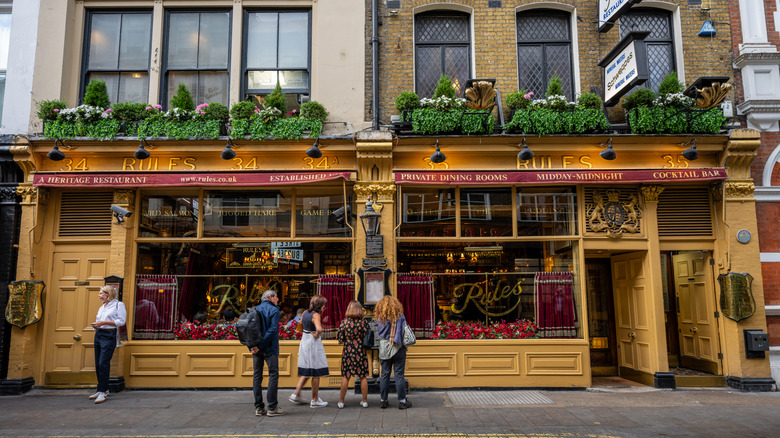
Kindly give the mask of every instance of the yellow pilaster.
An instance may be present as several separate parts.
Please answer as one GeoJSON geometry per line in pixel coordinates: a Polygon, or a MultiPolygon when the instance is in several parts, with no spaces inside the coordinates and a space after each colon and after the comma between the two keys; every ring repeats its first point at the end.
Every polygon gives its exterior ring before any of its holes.
{"type": "Polygon", "coordinates": [[[669,372],[665,329],[663,295],[663,282],[665,277],[661,269],[659,237],[657,214],[658,199],[663,190],[663,186],[655,185],[641,187],[642,194],[644,201],[644,222],[648,245],[648,253],[647,257],[649,270],[648,281],[650,293],[647,298],[649,307],[647,314],[653,316],[653,334],[657,346],[655,372],[669,372]]]}
{"type": "MultiPolygon", "coordinates": [[[[759,131],[744,129],[733,131],[724,153],[723,160],[728,176],[723,187],[723,196],[716,213],[720,215],[724,230],[718,235],[716,260],[719,274],[736,273],[748,273],[753,277],[752,294],[755,300],[756,312],[748,318],[738,322],[723,316],[720,318],[722,341],[724,356],[724,374],[731,377],[744,378],[758,378],[771,376],[768,357],[746,359],[743,329],[767,330],[766,318],[755,205],[754,184],[750,174],[750,166],[760,145],[759,131]],[[749,231],[753,237],[749,242],[744,244],[737,241],[736,234],[743,229],[749,231]]],[[[716,284],[718,300],[721,293],[720,286],[716,284]]]]}
{"type": "MultiPolygon", "coordinates": [[[[132,292],[134,288],[131,269],[133,257],[133,232],[137,215],[133,215],[124,218],[124,222],[117,224],[115,220],[111,232],[111,254],[109,262],[109,274],[124,277],[123,291],[123,301],[128,311],[127,321],[133,321],[134,304],[135,300],[132,292]]],[[[113,203],[128,210],[133,211],[135,206],[135,190],[118,190],[114,191],[113,203]]],[[[111,371],[111,377],[123,376],[124,363],[123,355],[116,352],[112,358],[111,371]]],[[[128,334],[130,330],[128,326],[128,334]]]]}

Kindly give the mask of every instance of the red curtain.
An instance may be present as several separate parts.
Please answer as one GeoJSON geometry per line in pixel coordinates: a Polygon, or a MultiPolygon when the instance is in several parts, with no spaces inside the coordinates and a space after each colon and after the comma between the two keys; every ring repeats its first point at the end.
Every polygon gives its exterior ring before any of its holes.
{"type": "Polygon", "coordinates": [[[397,296],[404,308],[404,315],[409,325],[419,337],[429,338],[432,334],[435,325],[434,308],[434,295],[433,276],[425,274],[403,274],[399,273],[397,283],[397,296]]]}
{"type": "Polygon", "coordinates": [[[573,293],[573,276],[571,272],[537,272],[534,277],[535,311],[536,324],[538,328],[538,334],[543,338],[575,338],[577,334],[576,323],[577,319],[573,293]]]}
{"type": "Polygon", "coordinates": [[[177,313],[177,302],[176,298],[178,286],[178,281],[176,275],[136,275],[136,297],[133,332],[133,337],[137,339],[173,339],[173,331],[177,313]]]}
{"type": "Polygon", "coordinates": [[[327,300],[327,304],[324,311],[321,315],[323,328],[323,338],[328,339],[335,338],[341,321],[344,317],[348,305],[351,300],[355,299],[354,286],[354,277],[351,275],[319,275],[317,282],[317,294],[324,296],[327,300]]]}

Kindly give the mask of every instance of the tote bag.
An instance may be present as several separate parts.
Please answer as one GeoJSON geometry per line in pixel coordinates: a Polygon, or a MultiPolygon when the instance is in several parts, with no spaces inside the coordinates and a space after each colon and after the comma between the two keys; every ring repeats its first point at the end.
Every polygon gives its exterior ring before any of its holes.
{"type": "Polygon", "coordinates": [[[401,348],[398,344],[390,345],[389,340],[379,337],[379,359],[383,360],[387,360],[393,357],[401,348]]]}
{"type": "Polygon", "coordinates": [[[408,324],[404,324],[403,342],[403,346],[410,346],[415,344],[416,342],[416,337],[413,331],[408,324]]]}

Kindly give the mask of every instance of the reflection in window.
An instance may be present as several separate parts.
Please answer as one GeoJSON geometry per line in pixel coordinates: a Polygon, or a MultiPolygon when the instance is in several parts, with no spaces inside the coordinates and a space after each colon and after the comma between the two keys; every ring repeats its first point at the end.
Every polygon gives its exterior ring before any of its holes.
{"type": "Polygon", "coordinates": [[[319,194],[310,194],[304,191],[298,191],[296,198],[296,237],[317,237],[322,236],[349,237],[351,233],[347,225],[347,220],[354,227],[355,217],[352,213],[352,198],[350,197],[345,209],[344,198],[341,187],[334,189],[325,188],[318,190],[319,194]]]}
{"type": "Polygon", "coordinates": [[[139,12],[97,12],[89,14],[87,28],[88,47],[86,51],[86,67],[82,89],[93,79],[105,80],[111,102],[137,102],[144,103],[148,101],[149,79],[148,74],[150,58],[151,32],[151,13],[144,11],[139,12]]]}
{"type": "Polygon", "coordinates": [[[507,188],[500,189],[460,189],[461,209],[461,228],[463,237],[486,237],[511,236],[513,232],[512,227],[512,202],[511,189],[507,188]]]}
{"type": "Polygon", "coordinates": [[[204,221],[203,233],[204,237],[246,237],[267,236],[290,237],[291,206],[290,195],[278,190],[257,192],[238,191],[224,192],[206,192],[204,199],[204,221]]]}
{"type": "Polygon", "coordinates": [[[545,236],[568,235],[576,234],[577,222],[575,195],[573,188],[517,188],[517,204],[518,236],[545,236]]]}
{"type": "Polygon", "coordinates": [[[165,60],[167,88],[167,94],[164,101],[169,103],[180,83],[185,83],[192,96],[195,104],[215,102],[227,105],[229,88],[228,64],[230,56],[230,12],[170,12],[168,18],[166,55],[165,60]]]}
{"type": "Polygon", "coordinates": [[[455,189],[433,189],[415,188],[403,192],[403,220],[400,230],[402,236],[438,237],[455,235],[456,201],[455,189]]]}
{"type": "Polygon", "coordinates": [[[158,237],[196,237],[198,218],[198,195],[188,196],[143,195],[141,202],[141,210],[139,228],[139,237],[149,238],[158,237]]]}
{"type": "Polygon", "coordinates": [[[575,242],[569,241],[541,242],[483,242],[468,244],[453,242],[412,242],[398,244],[398,271],[433,274],[435,297],[434,313],[437,321],[490,323],[503,321],[530,320],[539,327],[539,337],[556,338],[582,337],[578,321],[581,303],[577,301],[579,286],[577,278],[575,242]]]}
{"type": "Polygon", "coordinates": [[[415,91],[421,97],[432,97],[441,75],[447,75],[452,81],[458,95],[462,94],[466,82],[470,77],[470,42],[469,15],[460,13],[438,11],[415,15],[415,91]]]}

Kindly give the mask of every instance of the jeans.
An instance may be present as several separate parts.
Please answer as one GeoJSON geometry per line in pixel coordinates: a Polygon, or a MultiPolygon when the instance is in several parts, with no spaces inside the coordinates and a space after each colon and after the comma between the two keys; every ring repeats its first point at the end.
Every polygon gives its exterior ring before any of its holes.
{"type": "Polygon", "coordinates": [[[268,409],[272,410],[276,408],[278,403],[277,393],[279,373],[278,362],[278,356],[259,352],[253,355],[253,381],[254,405],[256,409],[260,409],[264,408],[262,392],[262,386],[264,363],[268,365],[269,377],[268,385],[266,393],[268,404],[268,409]]]}
{"type": "Polygon", "coordinates": [[[116,346],[116,330],[106,330],[96,329],[94,340],[95,368],[98,382],[97,392],[105,392],[109,390],[110,363],[116,346]]]}
{"type": "Polygon", "coordinates": [[[396,391],[399,401],[406,400],[406,388],[404,375],[405,371],[405,364],[407,348],[403,346],[396,354],[389,359],[385,360],[380,360],[381,367],[380,384],[380,399],[384,401],[388,401],[388,389],[391,370],[394,371],[396,391]]]}

